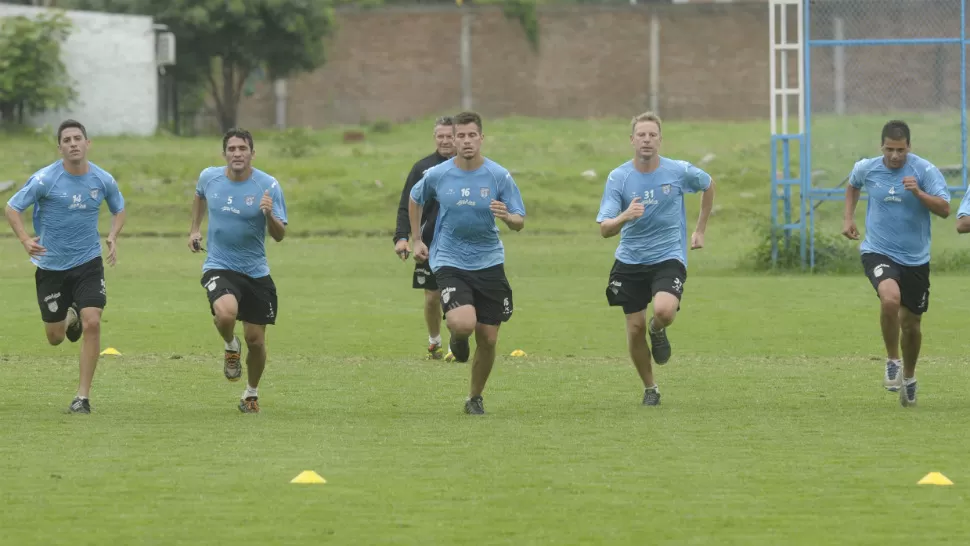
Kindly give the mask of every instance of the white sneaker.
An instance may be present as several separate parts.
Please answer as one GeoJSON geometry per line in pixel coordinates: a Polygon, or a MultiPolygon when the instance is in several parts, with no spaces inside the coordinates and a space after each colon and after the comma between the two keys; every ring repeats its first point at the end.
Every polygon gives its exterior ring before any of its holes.
{"type": "Polygon", "coordinates": [[[913,382],[902,386],[899,390],[899,396],[900,404],[904,407],[915,407],[917,404],[917,399],[918,383],[914,380],[913,382]]]}
{"type": "Polygon", "coordinates": [[[893,392],[899,391],[903,384],[902,371],[902,366],[901,362],[891,360],[887,360],[884,377],[884,386],[888,391],[893,392]]]}

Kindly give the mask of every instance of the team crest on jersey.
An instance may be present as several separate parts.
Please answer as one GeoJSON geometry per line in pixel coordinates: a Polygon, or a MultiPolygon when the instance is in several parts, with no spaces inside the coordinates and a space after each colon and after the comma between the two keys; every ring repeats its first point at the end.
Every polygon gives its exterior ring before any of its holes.
{"type": "Polygon", "coordinates": [[[488,198],[490,193],[490,189],[487,187],[481,187],[480,190],[480,194],[481,198],[488,198]]]}
{"type": "Polygon", "coordinates": [[[90,197],[93,199],[97,199],[98,194],[98,190],[96,189],[92,189],[90,192],[90,197]]]}
{"type": "Polygon", "coordinates": [[[251,206],[254,204],[255,200],[255,196],[246,196],[245,198],[245,202],[247,206],[251,206]]]}
{"type": "Polygon", "coordinates": [[[662,190],[665,195],[670,193],[671,187],[671,185],[669,184],[666,184],[662,185],[662,190]]]}

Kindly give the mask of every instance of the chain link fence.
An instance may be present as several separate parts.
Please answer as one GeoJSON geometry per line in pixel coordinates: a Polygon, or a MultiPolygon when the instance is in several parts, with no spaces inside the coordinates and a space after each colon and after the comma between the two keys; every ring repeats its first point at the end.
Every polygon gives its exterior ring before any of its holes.
{"type": "Polygon", "coordinates": [[[912,152],[933,162],[943,170],[951,188],[964,188],[965,138],[965,64],[964,49],[965,0],[812,0],[809,4],[807,88],[810,114],[806,120],[811,136],[811,163],[813,183],[816,187],[843,187],[854,163],[860,158],[880,155],[881,127],[890,119],[903,119],[912,129],[912,152]]]}

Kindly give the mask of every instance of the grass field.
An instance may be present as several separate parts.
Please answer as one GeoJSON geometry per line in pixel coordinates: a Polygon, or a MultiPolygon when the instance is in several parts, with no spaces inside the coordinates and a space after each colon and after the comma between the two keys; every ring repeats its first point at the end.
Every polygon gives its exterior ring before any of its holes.
{"type": "MultiPolygon", "coordinates": [[[[875,296],[863,275],[755,275],[738,267],[742,257],[758,244],[751,220],[767,209],[767,145],[757,125],[666,127],[667,153],[695,160],[715,152],[710,169],[719,179],[719,210],[710,223],[706,249],[691,252],[683,309],[670,332],[675,357],[658,371],[662,407],[641,408],[642,388],[626,354],[622,313],[605,305],[605,282],[617,240],[601,240],[593,221],[605,172],[627,156],[623,121],[590,123],[502,120],[489,143],[519,175],[530,217],[523,233],[502,232],[517,310],[500,334],[498,362],[485,394],[486,417],[463,415],[469,366],[422,360],[426,341],[418,292],[410,288],[411,265],[396,260],[388,237],[293,237],[268,249],[280,293],[278,324],[268,334],[269,363],[260,388],[261,415],[241,415],[235,407],[243,387],[222,378],[220,341],[213,329],[199,278],[202,257],[188,253],[183,240],[192,178],[219,150],[207,155],[198,140],[96,140],[92,159],[110,169],[113,157],[131,205],[131,233],[180,234],[176,237],[125,237],[120,243],[118,267],[106,271],[109,300],[101,339],[124,356],[102,358],[92,393],[92,416],[62,415],[76,388],[78,345],[46,346],[33,292],[32,268],[15,239],[0,238],[0,363],[5,395],[0,407],[0,544],[225,544],[244,541],[277,544],[812,544],[959,543],[968,532],[967,406],[962,274],[934,274],[929,313],[924,317],[919,407],[906,410],[881,387],[882,353],[875,296]],[[916,486],[918,479],[937,470],[956,482],[952,487],[916,486]],[[289,484],[304,469],[324,475],[327,485],[289,484]],[[515,348],[528,352],[525,358],[505,357],[515,348]],[[592,181],[580,176],[585,168],[598,171],[592,181]]],[[[359,157],[332,132],[310,135],[323,143],[308,159],[267,158],[277,171],[306,172],[303,182],[284,181],[293,230],[390,230],[404,172],[427,148],[425,127],[414,125],[376,136],[359,157]]],[[[51,158],[41,142],[19,138],[6,145],[23,159],[0,158],[3,177],[19,178],[51,158]]],[[[934,255],[961,248],[951,219],[935,223],[934,255]]],[[[838,202],[823,206],[828,222],[838,221],[838,202]]]]}

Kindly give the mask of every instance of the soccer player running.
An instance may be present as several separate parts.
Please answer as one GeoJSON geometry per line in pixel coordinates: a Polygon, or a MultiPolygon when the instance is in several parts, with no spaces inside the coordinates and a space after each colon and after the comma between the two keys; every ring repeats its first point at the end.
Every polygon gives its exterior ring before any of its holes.
{"type": "Polygon", "coordinates": [[[92,409],[89,398],[92,383],[100,353],[100,331],[101,317],[106,304],[106,290],[98,221],[101,204],[105,201],[113,217],[106,241],[108,250],[106,260],[110,266],[115,266],[117,254],[117,240],[126,220],[124,199],[114,178],[106,171],[86,159],[90,143],[84,126],[76,120],[66,120],[58,127],[57,140],[61,159],[34,173],[23,187],[10,198],[5,209],[7,220],[36,267],[35,278],[37,298],[48,341],[52,345],[60,345],[66,336],[73,343],[83,337],[80,353],[78,390],[68,409],[69,413],[90,414],[92,409]],[[37,237],[29,237],[20,214],[33,205],[33,227],[37,237]]]}
{"type": "MultiPolygon", "coordinates": [[[[414,164],[407,178],[401,194],[394,237],[395,252],[405,262],[412,251],[407,241],[410,233],[409,206],[411,190],[428,169],[453,157],[455,153],[453,123],[451,116],[436,119],[433,131],[436,147],[435,152],[421,159],[414,164]]],[[[412,283],[412,288],[424,290],[424,313],[429,337],[428,358],[438,360],[443,358],[442,342],[440,334],[441,318],[440,292],[428,262],[415,259],[415,265],[412,283]]],[[[423,207],[420,223],[422,231],[422,239],[427,246],[432,245],[436,218],[438,213],[438,202],[432,198],[423,207]]]]}
{"type": "Polygon", "coordinates": [[[236,320],[242,321],[244,337],[248,350],[246,361],[248,383],[237,408],[244,413],[259,413],[258,387],[267,359],[265,340],[266,326],[275,323],[278,316],[277,293],[265,253],[265,235],[267,231],[276,242],[283,241],[288,223],[285,200],[280,184],[270,175],[253,167],[251,163],[255,153],[253,138],[249,132],[241,129],[230,129],[223,137],[223,153],[228,165],[205,168],[200,174],[193,203],[188,247],[194,252],[202,251],[200,230],[203,216],[207,210],[209,216],[207,257],[204,263],[201,284],[206,290],[215,325],[225,344],[224,375],[230,381],[238,381],[241,375],[241,343],[235,332],[236,320]]]}
{"type": "Polygon", "coordinates": [[[704,236],[714,200],[714,182],[708,173],[685,161],[669,159],[658,154],[662,139],[661,119],[648,111],[633,118],[630,137],[635,157],[613,170],[608,177],[597,218],[602,236],[606,238],[621,234],[605,295],[610,306],[621,306],[625,314],[628,350],[645,388],[642,405],[653,406],[660,405],[660,393],[653,374],[651,358],[661,365],[669,361],[672,351],[666,332],[679,310],[687,275],[687,222],[684,197],[686,193],[704,192],[699,217],[690,241],[690,249],[701,249],[704,244],[704,236]],[[653,301],[653,314],[648,323],[645,309],[653,301]],[[647,346],[647,332],[653,347],[647,346]]]}
{"type": "Polygon", "coordinates": [[[915,371],[921,345],[921,318],[928,308],[930,280],[931,213],[944,218],[950,215],[950,195],[943,175],[934,165],[910,152],[910,129],[904,121],[892,120],[884,125],[881,136],[881,146],[883,155],[858,161],[853,167],[846,192],[842,235],[856,241],[860,235],[853,216],[863,187],[868,193],[865,237],[860,246],[861,261],[865,272],[880,300],[880,323],[887,356],[883,385],[889,391],[898,391],[901,406],[916,406],[918,388],[915,371]]]}
{"type": "Polygon", "coordinates": [[[469,414],[485,414],[482,394],[494,363],[499,326],[511,318],[513,311],[512,291],[504,270],[505,255],[496,220],[502,220],[511,230],[523,230],[526,212],[519,189],[507,169],[480,154],[484,138],[481,116],[472,112],[463,112],[453,118],[457,156],[430,169],[411,190],[409,212],[415,259],[429,262],[441,292],[441,301],[450,335],[449,348],[458,362],[467,362],[470,356],[469,336],[475,333],[476,349],[472,366],[469,396],[465,403],[465,412],[469,414]],[[423,240],[420,224],[423,209],[433,198],[440,204],[433,240],[430,250],[423,240]]]}

